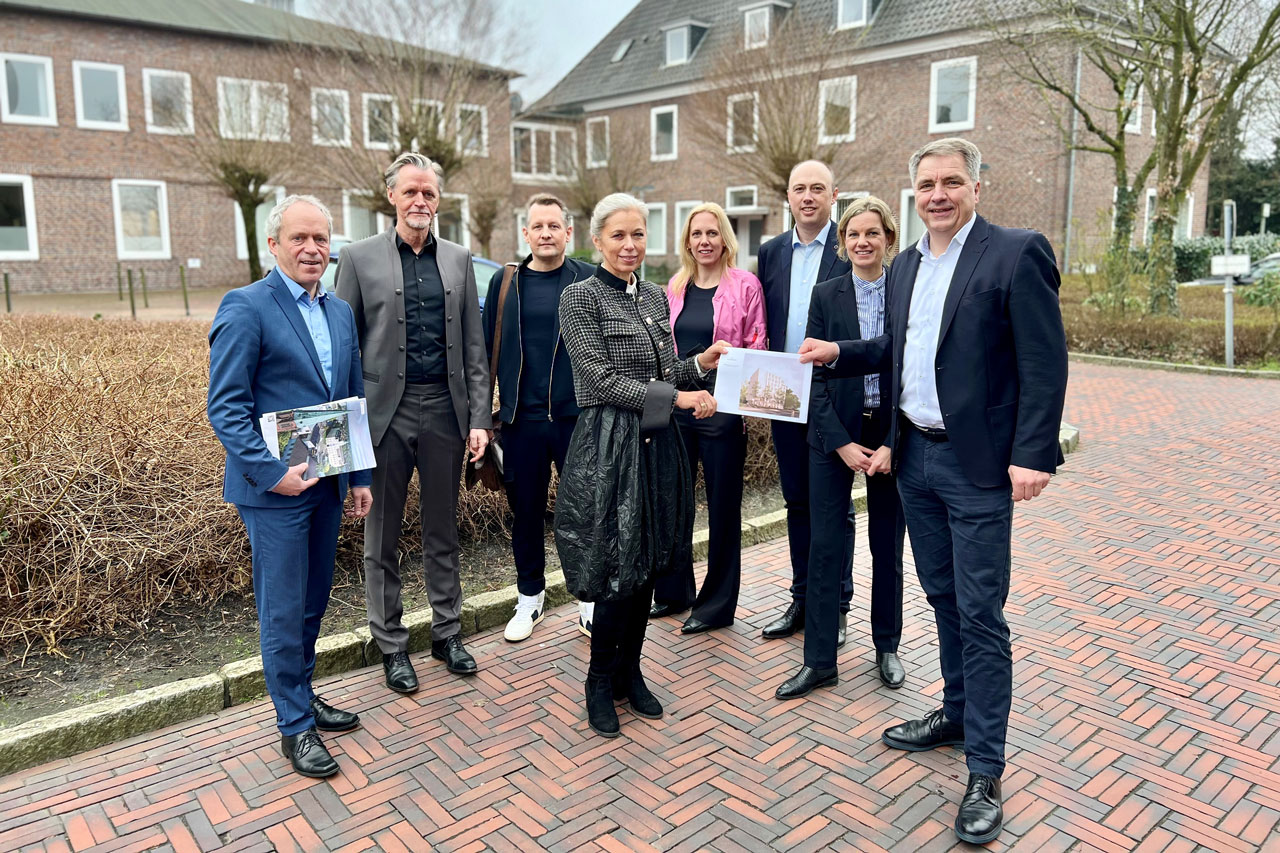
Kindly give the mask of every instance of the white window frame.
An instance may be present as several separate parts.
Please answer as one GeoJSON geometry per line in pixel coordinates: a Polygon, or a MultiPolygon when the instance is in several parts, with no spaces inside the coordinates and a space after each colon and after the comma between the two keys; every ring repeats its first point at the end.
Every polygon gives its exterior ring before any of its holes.
{"type": "Polygon", "coordinates": [[[915,190],[909,187],[900,190],[900,206],[898,218],[898,252],[903,251],[912,244],[904,244],[908,228],[908,221],[912,215],[919,216],[915,212],[914,200],[915,190]]]}
{"type": "Polygon", "coordinates": [[[772,8],[768,5],[744,10],[744,50],[750,50],[767,46],[771,36],[771,26],[772,8]],[[752,21],[753,17],[757,18],[762,17],[764,24],[764,31],[763,40],[752,42],[751,37],[752,21]]]}
{"type": "Polygon", "coordinates": [[[851,75],[843,77],[826,79],[819,82],[818,136],[820,144],[831,144],[854,142],[856,135],[857,101],[857,75],[851,75]],[[826,128],[825,115],[827,100],[826,96],[828,91],[848,85],[850,92],[850,104],[849,127],[847,133],[829,135],[825,133],[826,128]]]}
{"type": "Polygon", "coordinates": [[[687,25],[670,28],[664,32],[664,67],[670,67],[687,63],[691,57],[692,28],[687,25]],[[672,38],[677,35],[682,36],[683,40],[684,53],[682,57],[673,59],[672,46],[672,38]]]}
{"type": "Polygon", "coordinates": [[[43,66],[45,83],[48,94],[49,116],[26,116],[11,114],[6,79],[0,79],[0,121],[6,123],[45,126],[57,126],[56,92],[54,86],[53,64],[51,57],[25,54],[4,52],[0,54],[0,78],[7,78],[5,71],[5,63],[10,60],[35,63],[43,66]]]}
{"type": "MultiPolygon", "coordinates": [[[[674,203],[675,228],[675,232],[678,236],[683,234],[684,225],[689,215],[689,211],[704,203],[700,201],[687,200],[674,203]]],[[[677,246],[677,252],[680,250],[677,246]]]]}
{"type": "Polygon", "coordinates": [[[146,128],[149,133],[163,135],[193,135],[194,129],[191,77],[188,72],[151,68],[142,68],[142,74],[146,128]],[[155,125],[152,92],[152,79],[158,77],[172,77],[179,78],[184,82],[185,96],[185,125],[180,128],[166,127],[155,125]]]}
{"type": "Polygon", "coordinates": [[[523,232],[527,225],[527,209],[516,212],[516,239],[517,255],[520,261],[531,254],[531,248],[525,239],[523,232]]]}
{"type": "Polygon", "coordinates": [[[1138,85],[1133,107],[1128,120],[1123,129],[1126,134],[1141,134],[1141,129],[1143,109],[1143,87],[1138,85]]]}
{"type": "Polygon", "coordinates": [[[757,207],[759,203],[759,194],[757,185],[741,185],[726,187],[725,194],[725,202],[724,206],[726,210],[747,207],[757,207]],[[736,205],[732,204],[732,195],[736,192],[745,191],[749,189],[752,193],[752,201],[750,205],[736,205]]]}
{"type": "MultiPolygon", "coordinates": [[[[247,236],[239,206],[233,201],[231,205],[233,210],[234,220],[236,259],[241,260],[248,260],[247,236]]],[[[281,202],[287,196],[283,186],[264,185],[263,190],[274,194],[274,200],[273,205],[281,202]]],[[[264,260],[272,255],[266,243],[266,233],[259,235],[259,251],[260,259],[264,260]]]]}
{"type": "Polygon", "coordinates": [[[113,179],[111,183],[112,193],[112,204],[117,253],[118,260],[167,260],[171,258],[170,236],[167,205],[167,186],[165,181],[146,179],[113,179]],[[158,211],[162,246],[160,250],[147,251],[126,250],[120,201],[120,187],[125,186],[149,186],[158,188],[158,211]]]}
{"type": "Polygon", "coordinates": [[[656,232],[649,229],[648,220],[646,218],[646,255],[665,255],[669,252],[668,235],[671,223],[668,217],[667,203],[645,202],[650,214],[657,210],[662,210],[663,226],[659,235],[660,242],[653,239],[656,232]]]}
{"type": "MultiPolygon", "coordinates": [[[[411,103],[415,110],[426,108],[434,108],[438,117],[436,135],[440,139],[444,139],[447,131],[447,117],[444,111],[445,107],[444,102],[434,99],[413,99],[411,103]]],[[[415,152],[419,151],[421,140],[416,137],[411,140],[411,149],[415,152]]]]}
{"type": "Polygon", "coordinates": [[[975,126],[977,68],[977,56],[968,56],[938,61],[931,64],[928,127],[928,133],[942,133],[967,130],[972,130],[975,126]],[[937,122],[937,89],[940,70],[968,65],[969,73],[968,104],[968,116],[965,121],[937,122]]]}
{"type": "Polygon", "coordinates": [[[363,147],[367,150],[391,151],[394,145],[394,138],[398,130],[399,115],[398,102],[393,95],[381,93],[362,93],[362,107],[363,147]],[[374,142],[370,140],[370,120],[369,105],[371,101],[390,101],[392,109],[392,140],[385,142],[374,142]]]}
{"type": "Polygon", "coordinates": [[[759,96],[757,91],[748,93],[742,93],[728,96],[727,101],[726,141],[728,153],[749,153],[755,151],[759,128],[759,96]],[[752,119],[751,144],[739,146],[734,145],[735,126],[734,119],[734,105],[739,102],[751,100],[753,105],[752,119]]]}
{"type": "Polygon", "coordinates": [[[289,142],[291,137],[291,123],[288,84],[281,82],[219,76],[217,80],[217,87],[219,134],[223,139],[234,139],[289,142]],[[249,120],[253,129],[249,133],[239,134],[231,132],[227,122],[229,116],[226,103],[225,92],[226,83],[250,83],[249,120]],[[268,89],[283,90],[285,108],[283,113],[284,119],[283,132],[278,135],[267,134],[262,115],[262,91],[268,89]]]}
{"type": "MultiPolygon", "coordinates": [[[[351,238],[349,227],[350,223],[350,211],[357,206],[364,210],[363,206],[352,204],[352,196],[372,196],[371,191],[356,189],[344,189],[342,193],[343,229],[342,237],[351,238]]],[[[383,214],[376,212],[374,234],[382,233],[390,224],[390,220],[383,214]]]]}
{"type": "Polygon", "coordinates": [[[577,164],[577,139],[576,128],[565,125],[530,122],[513,122],[511,126],[510,140],[513,178],[526,179],[532,178],[560,182],[572,180],[573,174],[561,174],[555,171],[559,161],[556,138],[558,133],[568,132],[572,140],[574,163],[577,164]],[[530,172],[518,172],[515,152],[515,133],[517,129],[528,130],[530,134],[530,172]],[[548,162],[552,171],[548,173],[540,173],[536,171],[538,161],[537,138],[537,131],[543,131],[548,133],[551,145],[548,162]]]}
{"type": "Polygon", "coordinates": [[[859,18],[846,20],[844,17],[844,2],[841,0],[836,0],[837,29],[847,29],[855,27],[865,26],[867,17],[867,8],[869,4],[868,0],[861,0],[862,4],[862,13],[859,18]]]}
{"type": "Polygon", "coordinates": [[[124,67],[118,64],[79,60],[73,60],[72,66],[73,74],[73,85],[77,126],[84,129],[127,132],[129,128],[127,98],[124,67]],[[87,119],[84,115],[84,104],[81,70],[113,71],[116,75],[116,88],[119,107],[120,120],[114,122],[87,119]]]}
{"type": "MultiPolygon", "coordinates": [[[[461,193],[445,193],[441,192],[441,206],[446,199],[454,201],[461,220],[463,240],[461,244],[470,251],[472,242],[470,229],[469,210],[469,195],[461,193]]],[[[437,239],[441,239],[439,231],[438,215],[432,217],[432,231],[437,239]]]]}
{"type": "Polygon", "coordinates": [[[477,157],[489,157],[489,137],[487,107],[484,105],[461,103],[455,107],[455,142],[457,150],[462,154],[477,157]],[[463,128],[462,116],[464,110],[476,111],[480,114],[481,130],[480,148],[475,151],[464,151],[462,134],[463,128]]]}
{"type": "Polygon", "coordinates": [[[610,152],[610,127],[609,116],[601,116],[586,119],[586,149],[587,168],[600,168],[608,165],[610,152]],[[604,127],[604,159],[593,159],[591,155],[592,125],[602,123],[604,127]]]}
{"type": "Polygon", "coordinates": [[[633,42],[633,39],[628,38],[619,43],[612,56],[610,62],[615,64],[624,58],[633,42]]]}
{"type": "Polygon", "coordinates": [[[673,161],[678,159],[678,140],[679,106],[675,104],[652,107],[650,111],[651,162],[673,161]],[[656,149],[657,137],[657,116],[670,113],[672,117],[672,150],[670,154],[658,154],[656,149]]]}
{"type": "MultiPolygon", "coordinates": [[[[1184,198],[1187,214],[1186,227],[1184,232],[1181,236],[1186,239],[1192,239],[1194,226],[1194,203],[1195,197],[1194,192],[1188,191],[1184,198]]],[[[1175,229],[1177,224],[1175,219],[1175,229]]]]}
{"type": "Polygon", "coordinates": [[[312,144],[321,147],[351,147],[351,124],[349,91],[342,89],[338,89],[318,87],[311,87],[311,106],[312,144]],[[318,118],[317,95],[338,95],[342,103],[343,123],[343,134],[341,139],[334,140],[322,138],[318,134],[319,123],[318,118]]]}
{"type": "Polygon", "coordinates": [[[39,260],[38,234],[34,201],[33,181],[31,175],[11,174],[0,174],[0,184],[13,185],[20,185],[22,189],[24,208],[26,216],[28,236],[28,248],[24,250],[0,250],[0,261],[39,260]]]}

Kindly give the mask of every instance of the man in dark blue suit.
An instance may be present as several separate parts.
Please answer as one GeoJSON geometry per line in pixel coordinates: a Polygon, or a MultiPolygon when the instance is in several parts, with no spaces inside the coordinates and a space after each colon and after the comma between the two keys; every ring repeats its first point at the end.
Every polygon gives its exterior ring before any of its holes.
{"type": "MultiPolygon", "coordinates": [[[[789,177],[787,199],[795,224],[794,228],[764,243],[758,252],[758,274],[763,286],[769,349],[796,353],[805,337],[811,293],[817,283],[848,274],[850,263],[838,257],[839,239],[830,212],[838,194],[831,168],[818,161],[805,161],[794,167],[789,177]]],[[[773,420],[771,429],[787,516],[788,536],[792,567],[791,603],[779,618],[762,629],[764,638],[788,637],[804,625],[811,541],[810,527],[808,425],[773,420]]],[[[847,546],[841,569],[840,610],[848,612],[852,595],[853,510],[850,502],[846,527],[847,546]]],[[[843,644],[845,631],[841,617],[840,643],[843,644]]]]}
{"type": "MultiPolygon", "coordinates": [[[[279,265],[263,280],[225,294],[210,331],[210,382],[207,409],[211,424],[227,452],[223,500],[235,504],[249,534],[265,681],[277,713],[282,752],[299,774],[326,778],[339,770],[317,731],[347,731],[359,725],[355,714],[333,708],[315,695],[310,683],[315,664],[315,644],[330,594],[339,524],[349,477],[303,479],[306,462],[290,467],[270,453],[257,424],[263,413],[309,406],[364,394],[354,318],[348,304],[323,292],[319,280],[328,262],[332,218],[322,203],[310,196],[289,196],[272,210],[267,220],[267,242],[279,265]]],[[[352,502],[347,517],[365,517],[372,503],[369,470],[350,474],[352,502]]]]}
{"type": "MultiPolygon", "coordinates": [[[[909,166],[917,209],[927,233],[895,261],[888,279],[894,416],[889,443],[919,580],[935,613],[944,686],[943,706],[927,716],[887,728],[881,737],[887,746],[912,751],[962,744],[970,776],[954,826],[960,840],[983,844],[999,836],[1003,820],[1001,787],[1012,686],[1012,651],[1003,608],[1009,590],[1013,502],[1038,496],[1062,460],[1058,439],[1067,378],[1067,354],[1058,296],[1060,277],[1050,243],[1038,232],[994,226],[976,214],[981,158],[978,148],[962,138],[934,140],[913,154],[909,166]]],[[[842,341],[833,375],[874,369],[875,358],[842,341]]],[[[821,363],[836,356],[829,343],[805,342],[821,363]]]]}

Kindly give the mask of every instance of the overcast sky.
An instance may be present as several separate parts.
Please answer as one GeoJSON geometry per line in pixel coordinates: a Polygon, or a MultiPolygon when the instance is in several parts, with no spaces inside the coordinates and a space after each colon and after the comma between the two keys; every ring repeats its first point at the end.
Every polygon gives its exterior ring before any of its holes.
{"type": "Polygon", "coordinates": [[[513,81],[512,90],[521,93],[526,106],[544,94],[582,59],[635,5],[635,0],[618,0],[611,2],[572,0],[537,0],[531,3],[502,0],[503,4],[524,20],[529,38],[527,55],[515,63],[517,69],[527,76],[513,81]]]}

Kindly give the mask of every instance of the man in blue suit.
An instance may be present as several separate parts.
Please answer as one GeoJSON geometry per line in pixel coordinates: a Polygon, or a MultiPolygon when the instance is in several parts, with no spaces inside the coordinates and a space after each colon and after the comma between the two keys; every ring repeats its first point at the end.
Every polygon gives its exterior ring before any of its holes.
{"type": "MultiPolygon", "coordinates": [[[[276,206],[267,219],[267,244],[279,264],[265,279],[225,294],[210,331],[210,380],[207,415],[227,454],[223,500],[235,504],[249,534],[265,681],[277,713],[282,751],[297,772],[308,777],[328,777],[339,770],[317,731],[347,731],[358,726],[358,715],[333,708],[315,695],[310,683],[315,664],[315,644],[330,594],[340,519],[349,477],[303,479],[306,462],[290,467],[270,453],[257,424],[263,413],[314,405],[364,394],[354,318],[348,304],[323,292],[319,280],[328,262],[332,217],[315,197],[292,195],[276,206]]],[[[372,503],[369,470],[350,474],[352,503],[345,515],[355,518],[366,516],[372,503]]]]}

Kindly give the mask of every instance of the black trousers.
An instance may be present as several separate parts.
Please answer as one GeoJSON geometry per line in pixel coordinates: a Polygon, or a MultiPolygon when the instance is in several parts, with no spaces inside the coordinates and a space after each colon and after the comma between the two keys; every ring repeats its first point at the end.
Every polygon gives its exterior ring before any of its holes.
{"type": "Polygon", "coordinates": [[[653,590],[652,579],[629,598],[613,601],[600,601],[595,604],[590,645],[589,675],[599,677],[629,674],[632,667],[638,666],[644,642],[653,590]]]}
{"type": "Polygon", "coordinates": [[[504,476],[506,491],[513,516],[511,539],[517,574],[517,587],[521,594],[535,596],[545,589],[545,519],[552,464],[561,472],[577,418],[568,418],[551,421],[544,418],[518,419],[503,426],[504,476]]]}
{"type": "Polygon", "coordinates": [[[708,504],[709,537],[707,573],[701,591],[696,591],[692,560],[656,581],[654,597],[657,602],[674,605],[682,609],[692,606],[692,616],[712,625],[727,625],[733,622],[741,583],[741,508],[746,447],[746,437],[741,416],[719,413],[700,421],[684,410],[677,410],[676,417],[690,466],[690,478],[695,480],[699,459],[702,464],[708,504]]]}
{"type": "MultiPolygon", "coordinates": [[[[805,604],[809,579],[811,538],[808,425],[773,420],[771,424],[773,442],[778,463],[781,489],[786,506],[789,546],[793,575],[791,590],[793,600],[799,604],[805,604]]],[[[851,500],[846,500],[844,512],[845,557],[835,566],[841,572],[839,599],[841,613],[849,610],[853,592],[852,565],[854,526],[854,512],[851,500]]]]}

